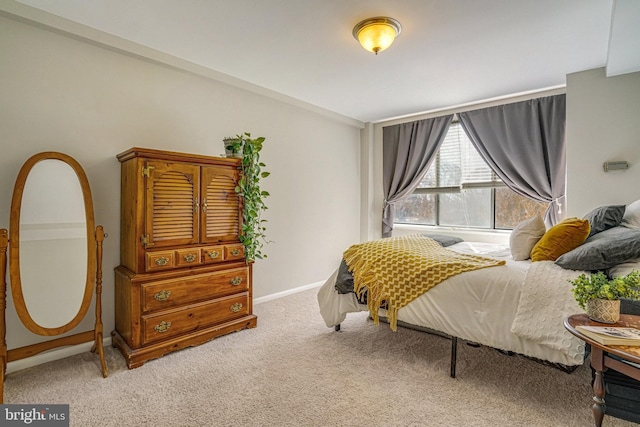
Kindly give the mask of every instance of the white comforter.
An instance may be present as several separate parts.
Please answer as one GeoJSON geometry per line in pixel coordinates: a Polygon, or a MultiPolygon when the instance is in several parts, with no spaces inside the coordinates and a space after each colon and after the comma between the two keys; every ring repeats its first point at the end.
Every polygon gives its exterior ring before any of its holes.
{"type": "MultiPolygon", "coordinates": [[[[571,293],[571,286],[567,280],[582,272],[564,270],[550,262],[512,261],[508,248],[499,245],[469,242],[464,242],[448,247],[453,250],[505,259],[505,265],[461,273],[446,280],[398,311],[398,321],[432,329],[467,340],[500,349],[570,366],[582,364],[584,348],[582,342],[564,330],[562,323],[564,317],[581,311],[571,293]],[[528,270],[535,265],[529,275],[528,270]]],[[[327,326],[332,327],[344,321],[348,312],[367,311],[366,305],[358,304],[355,294],[338,294],[335,289],[336,271],[318,291],[318,300],[321,314],[327,326]]],[[[380,316],[386,316],[385,310],[381,310],[380,316]]]]}

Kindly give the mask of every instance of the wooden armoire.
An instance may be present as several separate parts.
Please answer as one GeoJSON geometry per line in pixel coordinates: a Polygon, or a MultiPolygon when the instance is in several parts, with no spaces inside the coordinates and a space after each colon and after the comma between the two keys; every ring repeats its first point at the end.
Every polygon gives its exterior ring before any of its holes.
{"type": "Polygon", "coordinates": [[[257,318],[252,312],[252,265],[245,260],[243,246],[239,239],[242,217],[242,199],[234,192],[240,173],[240,159],[212,157],[141,148],[132,148],[116,156],[121,163],[121,212],[120,265],[115,270],[115,329],[112,333],[112,344],[121,350],[130,369],[140,366],[146,361],[186,347],[198,345],[221,335],[257,326],[257,318]]]}

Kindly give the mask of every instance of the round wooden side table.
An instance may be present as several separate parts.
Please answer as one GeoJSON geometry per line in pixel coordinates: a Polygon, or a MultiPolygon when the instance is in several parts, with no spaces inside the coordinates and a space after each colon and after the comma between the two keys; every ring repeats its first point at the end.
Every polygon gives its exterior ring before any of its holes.
{"type": "Polygon", "coordinates": [[[619,321],[615,324],[606,324],[593,321],[585,314],[576,314],[564,319],[564,326],[570,333],[591,345],[591,366],[595,372],[593,387],[594,393],[592,409],[596,427],[601,427],[605,412],[605,389],[603,372],[609,369],[619,372],[636,380],[640,381],[640,368],[624,362],[625,361],[640,364],[640,346],[614,346],[601,344],[580,332],[576,327],[581,325],[598,326],[632,327],[640,329],[640,316],[622,314],[619,321]]]}

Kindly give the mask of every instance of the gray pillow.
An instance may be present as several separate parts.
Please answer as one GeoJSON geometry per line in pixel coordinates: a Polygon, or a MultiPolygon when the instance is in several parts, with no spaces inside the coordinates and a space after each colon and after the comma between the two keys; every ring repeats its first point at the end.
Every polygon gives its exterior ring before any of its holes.
{"type": "Polygon", "coordinates": [[[590,223],[591,229],[589,236],[590,237],[596,234],[611,228],[619,226],[625,212],[625,205],[612,205],[610,206],[602,206],[595,209],[586,214],[583,219],[587,219],[590,223]]]}
{"type": "Polygon", "coordinates": [[[464,241],[463,239],[458,237],[440,234],[430,233],[422,234],[422,236],[430,238],[434,240],[444,247],[450,246],[454,244],[459,243],[464,241]]]}
{"type": "Polygon", "coordinates": [[[621,226],[617,226],[596,234],[588,239],[580,246],[560,256],[554,263],[566,269],[579,270],[604,270],[636,258],[640,258],[640,230],[630,229],[621,226]]]}
{"type": "Polygon", "coordinates": [[[338,270],[338,274],[336,280],[335,287],[336,291],[341,294],[345,294],[354,292],[354,280],[353,276],[348,267],[344,259],[342,259],[338,270]]]}

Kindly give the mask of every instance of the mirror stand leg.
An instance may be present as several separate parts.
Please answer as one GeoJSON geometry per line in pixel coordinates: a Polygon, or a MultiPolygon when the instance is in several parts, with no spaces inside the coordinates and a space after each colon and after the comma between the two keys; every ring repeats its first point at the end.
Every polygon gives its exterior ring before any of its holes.
{"type": "Polygon", "coordinates": [[[1,362],[2,366],[0,366],[0,404],[4,404],[4,398],[3,394],[4,390],[4,384],[6,368],[6,359],[4,356],[0,357],[2,359],[1,362]]]}
{"type": "Polygon", "coordinates": [[[5,229],[0,229],[0,307],[2,310],[2,314],[0,317],[0,404],[4,403],[3,395],[4,389],[4,382],[7,365],[6,323],[6,284],[7,250],[9,241],[8,238],[8,231],[5,229]]]}
{"type": "Polygon", "coordinates": [[[100,358],[102,374],[105,379],[108,375],[108,371],[105,359],[104,351],[102,343],[103,341],[103,332],[96,330],[95,333],[95,338],[94,343],[91,349],[91,352],[97,354],[100,358]]]}
{"type": "Polygon", "coordinates": [[[96,228],[96,260],[97,264],[96,273],[96,303],[95,342],[92,351],[99,355],[101,363],[103,377],[106,378],[108,374],[107,367],[104,355],[103,342],[103,332],[101,299],[102,287],[102,268],[103,246],[103,242],[106,236],[107,236],[102,226],[98,225],[96,228]]]}

